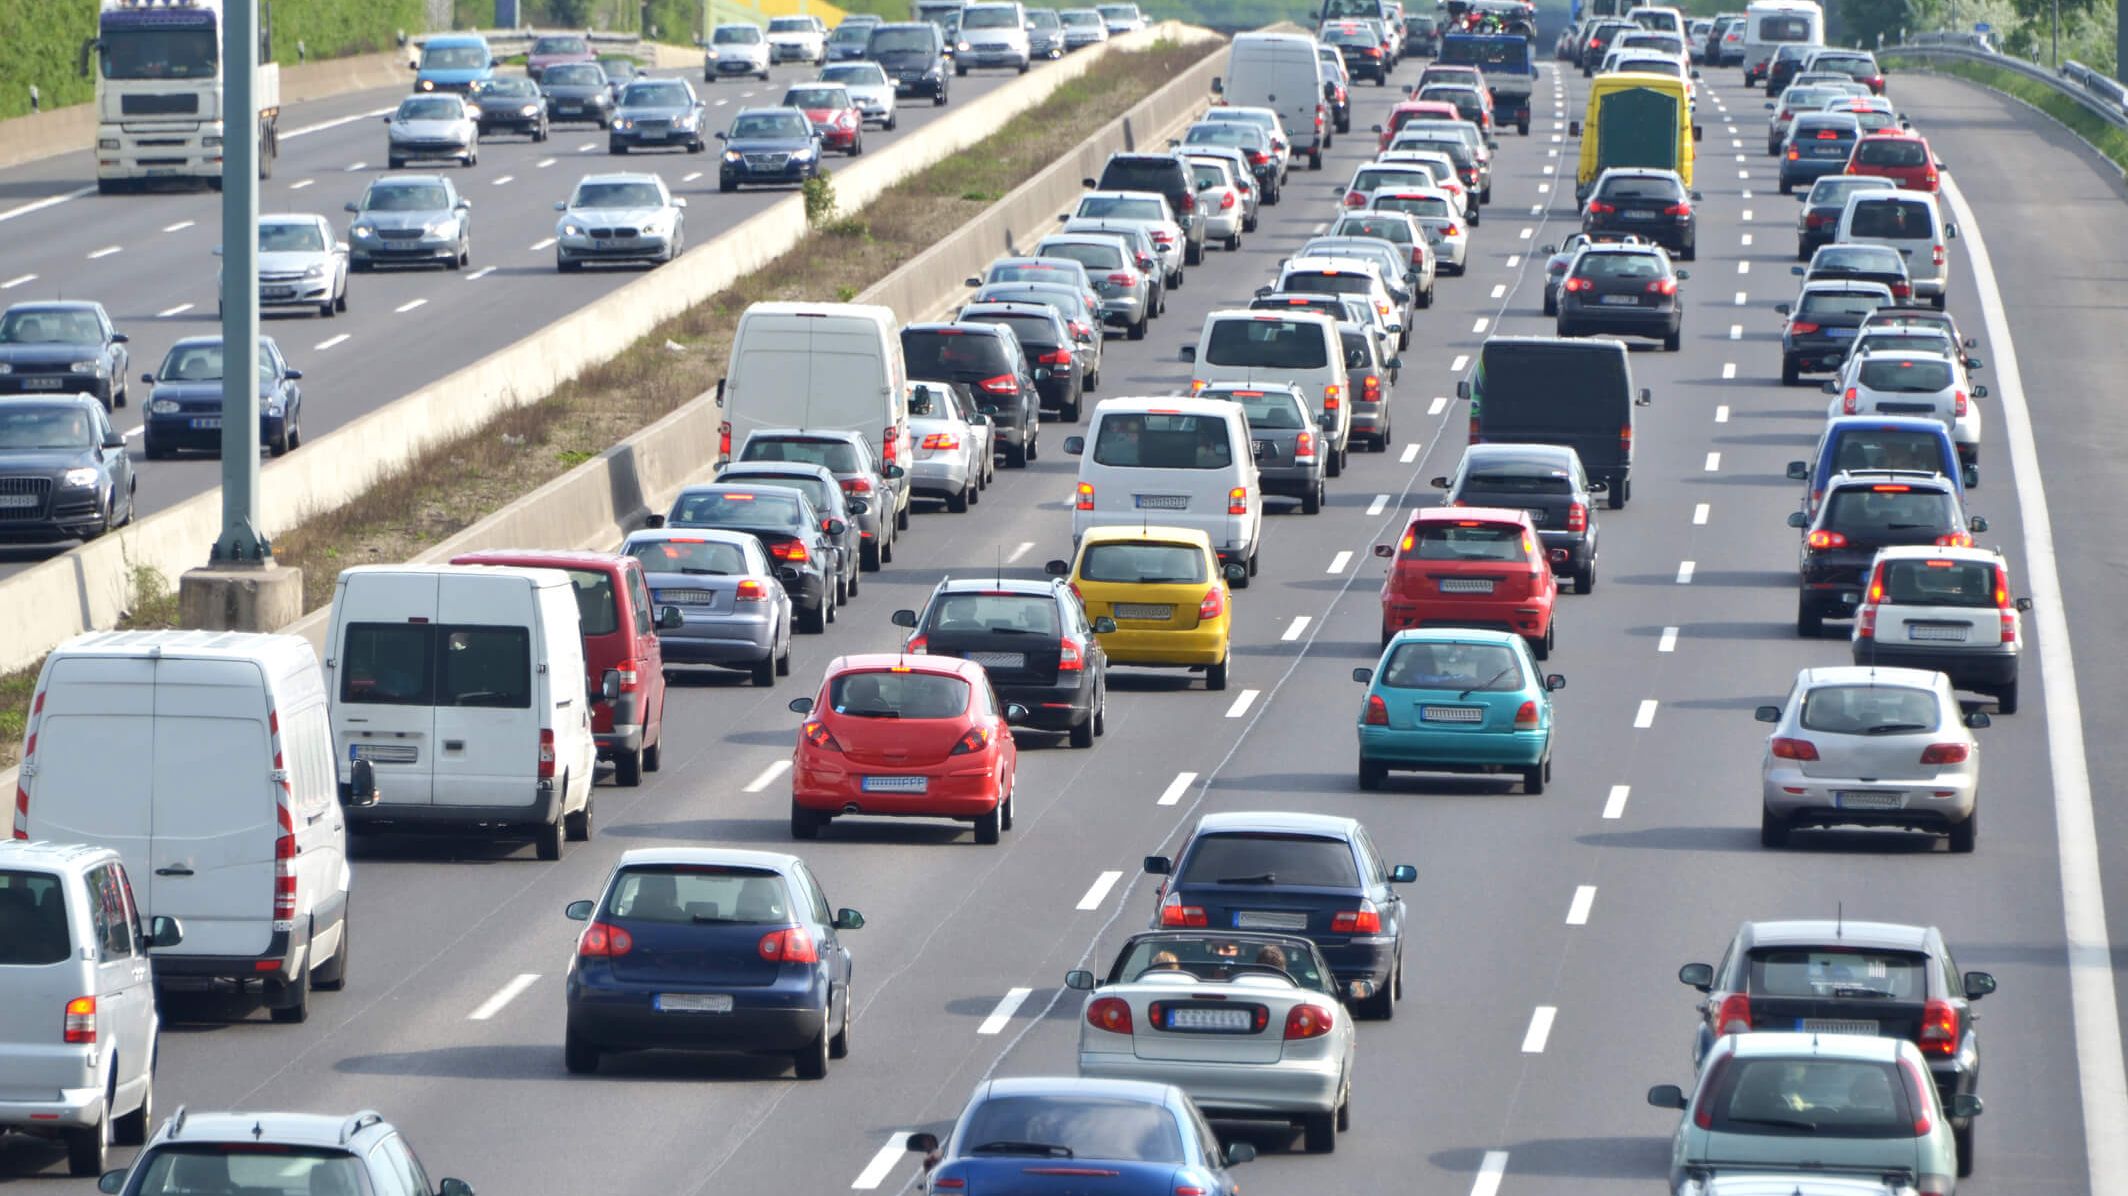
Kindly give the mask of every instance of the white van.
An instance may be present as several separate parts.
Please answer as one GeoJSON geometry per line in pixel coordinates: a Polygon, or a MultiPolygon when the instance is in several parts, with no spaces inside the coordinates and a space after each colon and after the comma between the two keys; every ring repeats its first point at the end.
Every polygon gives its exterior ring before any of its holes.
{"type": "Polygon", "coordinates": [[[1191,394],[1215,382],[1287,384],[1301,388],[1314,410],[1326,413],[1340,411],[1351,393],[1336,320],[1320,312],[1240,309],[1222,309],[1206,315],[1197,346],[1182,349],[1183,360],[1194,362],[1191,394]]]}
{"type": "Polygon", "coordinates": [[[1746,86],[1755,86],[1765,79],[1770,61],[1780,45],[1794,43],[1822,45],[1824,41],[1824,17],[1821,7],[1810,0],[1757,0],[1747,5],[1744,29],[1744,81],[1746,86]]]}
{"type": "Polygon", "coordinates": [[[1087,437],[1066,437],[1066,452],[1081,457],[1073,516],[1074,544],[1091,528],[1114,525],[1140,525],[1150,518],[1164,526],[1200,529],[1208,536],[1222,563],[1245,564],[1248,576],[1257,573],[1262,527],[1262,493],[1251,434],[1242,405],[1228,401],[1172,397],[1112,398],[1097,404],[1087,437]]]}
{"type": "MultiPolygon", "coordinates": [[[[337,580],[325,665],[340,782],[349,796],[374,798],[350,811],[356,827],[500,827],[533,834],[541,860],[560,859],[564,841],[590,838],[595,749],[575,587],[566,573],[553,569],[425,564],[357,567],[343,571],[337,580]],[[353,769],[362,760],[373,768],[374,793],[362,795],[353,769]]],[[[620,677],[610,671],[601,687],[617,695],[620,677]]]]}
{"type": "Polygon", "coordinates": [[[1241,33],[1233,39],[1225,75],[1213,79],[1213,91],[1220,96],[1219,103],[1236,106],[1270,108],[1278,114],[1294,153],[1306,152],[1310,169],[1320,169],[1328,131],[1329,112],[1326,98],[1334,84],[1322,82],[1319,74],[1316,38],[1303,34],[1271,33],[1241,33]]]}
{"type": "MultiPolygon", "coordinates": [[[[733,337],[728,373],[718,386],[723,413],[718,464],[725,463],[752,432],[767,428],[860,431],[870,439],[876,460],[907,469],[914,458],[909,434],[907,376],[894,313],[882,305],[772,302],[752,304],[742,313],[733,337]]],[[[887,483],[895,492],[896,525],[906,528],[911,491],[906,474],[887,483]]]]}
{"type": "Polygon", "coordinates": [[[1646,30],[1670,33],[1683,37],[1686,33],[1686,23],[1681,13],[1677,8],[1661,6],[1640,6],[1629,10],[1624,17],[1646,30]]]}
{"type": "Polygon", "coordinates": [[[1839,220],[1834,241],[1890,246],[1905,257],[1915,300],[1927,300],[1940,310],[1945,306],[1948,280],[1947,241],[1957,236],[1956,224],[1944,221],[1937,196],[1917,190],[1869,190],[1851,192],[1839,220]]]}
{"type": "Polygon", "coordinates": [[[145,919],[134,903],[132,885],[118,852],[106,847],[0,842],[0,1129],[54,1135],[66,1145],[71,1175],[98,1176],[104,1169],[109,1144],[141,1145],[152,1128],[152,1087],[159,1026],[148,948],[178,945],[183,933],[175,918],[145,919]]]}
{"type": "Polygon", "coordinates": [[[48,657],[40,673],[26,735],[14,828],[16,838],[112,847],[123,856],[143,918],[174,917],[186,927],[183,944],[156,950],[157,981],[260,980],[275,1021],[304,1021],[310,988],[338,989],[346,982],[349,880],[345,816],[336,792],[327,696],[314,651],[302,637],[206,631],[96,632],[64,643],[48,657]]]}

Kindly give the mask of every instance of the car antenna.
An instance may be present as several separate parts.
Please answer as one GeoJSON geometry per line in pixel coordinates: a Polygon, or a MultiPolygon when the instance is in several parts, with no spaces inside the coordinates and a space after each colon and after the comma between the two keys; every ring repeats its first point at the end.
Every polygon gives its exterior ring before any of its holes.
{"type": "Polygon", "coordinates": [[[1844,902],[1836,902],[1836,938],[1844,939],[1844,902]]]}
{"type": "Polygon", "coordinates": [[[1002,566],[1004,562],[1004,555],[1002,549],[1002,542],[996,546],[998,559],[996,574],[997,583],[1000,589],[1003,581],[1002,572],[1002,566]]]}

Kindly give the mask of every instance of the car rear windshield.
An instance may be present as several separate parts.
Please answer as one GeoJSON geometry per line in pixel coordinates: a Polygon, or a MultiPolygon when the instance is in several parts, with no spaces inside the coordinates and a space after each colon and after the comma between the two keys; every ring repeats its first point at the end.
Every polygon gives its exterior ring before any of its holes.
{"type": "Polygon", "coordinates": [[[1833,734],[1872,735],[1934,731],[1939,722],[1938,698],[1934,691],[1906,686],[1867,684],[1828,684],[1810,688],[1803,701],[1800,723],[1803,729],[1833,734]]]}
{"type": "Polygon", "coordinates": [[[1637,279],[1653,280],[1662,278],[1666,273],[1662,259],[1651,253],[1592,252],[1580,254],[1573,264],[1573,275],[1584,278],[1632,280],[1637,279]]]}
{"type": "Polygon", "coordinates": [[[1598,346],[1492,343],[1485,347],[1481,360],[1482,416],[1486,429],[1547,429],[1559,426],[1618,426],[1630,400],[1631,380],[1624,353],[1598,346]]]}
{"type": "Polygon", "coordinates": [[[1617,65],[1618,70],[1644,73],[1663,74],[1682,77],[1683,71],[1682,64],[1673,59],[1659,58],[1620,59],[1617,65]]]}
{"type": "Polygon", "coordinates": [[[1459,138],[1442,135],[1426,136],[1400,136],[1392,149],[1426,151],[1443,153],[1459,166],[1468,166],[1475,162],[1475,152],[1470,145],[1459,138]]]}
{"type": "Polygon", "coordinates": [[[1189,164],[1193,185],[1196,189],[1201,190],[1228,185],[1228,178],[1225,170],[1217,164],[1199,161],[1194,161],[1189,164]]]}
{"type": "Polygon", "coordinates": [[[1352,847],[1343,840],[1318,835],[1259,832],[1221,833],[1198,835],[1178,869],[1179,884],[1256,884],[1319,887],[1356,887],[1360,881],[1352,847]]]}
{"type": "Polygon", "coordinates": [[[1872,139],[1861,142],[1856,151],[1856,161],[1863,164],[1892,167],[1917,167],[1927,164],[1927,152],[1920,143],[1902,139],[1872,139]]]}
{"type": "Polygon", "coordinates": [[[1521,525],[1477,520],[1458,520],[1451,522],[1427,522],[1406,536],[1403,555],[1406,560],[1464,562],[1496,561],[1517,563],[1527,561],[1529,550],[1521,525]]]}
{"type": "Polygon", "coordinates": [[[1816,270],[1837,270],[1905,275],[1903,255],[1888,246],[1864,245],[1833,245],[1820,250],[1813,259],[1812,268],[1816,270]]]}
{"type": "Polygon", "coordinates": [[[1870,332],[1866,329],[1857,337],[1852,352],[1856,357],[1874,353],[1927,353],[1951,358],[1956,354],[1947,336],[1901,330],[1870,332]]]}
{"type": "Polygon", "coordinates": [[[1045,243],[1037,248],[1041,256],[1066,258],[1079,262],[1091,271],[1113,271],[1122,269],[1125,264],[1122,247],[1118,245],[1106,245],[1090,243],[1045,243]]]}
{"type": "Polygon", "coordinates": [[[528,708],[531,703],[531,662],[528,630],[524,627],[393,623],[357,623],[347,626],[340,663],[342,702],[365,704],[506,708],[528,708]]]}
{"type": "Polygon", "coordinates": [[[740,485],[751,484],[786,487],[797,490],[805,495],[817,513],[825,514],[835,507],[835,497],[841,494],[839,486],[815,476],[748,471],[741,468],[733,468],[720,474],[716,480],[721,483],[740,485]]]}
{"type": "Polygon", "coordinates": [[[1140,191],[1166,194],[1178,190],[1182,182],[1179,164],[1175,159],[1125,159],[1109,161],[1099,180],[1097,189],[1111,191],[1140,191]]]}
{"type": "Polygon", "coordinates": [[[1206,415],[1163,413],[1120,413],[1103,416],[1094,446],[1094,461],[1099,465],[1159,469],[1225,469],[1234,463],[1229,425],[1225,420],[1206,415]]]}
{"type": "Polygon", "coordinates": [[[1563,472],[1498,471],[1494,472],[1472,472],[1462,482],[1462,489],[1506,494],[1567,496],[1573,494],[1573,481],[1563,472]]]}
{"type": "Polygon", "coordinates": [[[62,878],[52,873],[0,869],[0,966],[43,966],[64,962],[72,953],[62,878]]]}
{"type": "Polygon", "coordinates": [[[1953,381],[1952,366],[1945,360],[1885,360],[1865,359],[1861,365],[1858,379],[1861,387],[1886,393],[1934,393],[1951,388],[1953,381]]]}
{"type": "Polygon", "coordinates": [[[1849,534],[1881,537],[1888,534],[1933,529],[1954,530],[1957,526],[1952,495],[1935,487],[1912,488],[1894,483],[1880,486],[1844,487],[1832,494],[1823,527],[1849,534]]]}
{"type": "Polygon", "coordinates": [[[1338,46],[1372,47],[1379,44],[1379,39],[1369,28],[1361,26],[1345,26],[1325,30],[1321,35],[1322,43],[1338,46]]]}
{"type": "Polygon", "coordinates": [[[1372,277],[1356,271],[1344,270],[1324,270],[1320,271],[1291,271],[1280,280],[1278,289],[1286,291],[1334,294],[1372,294],[1376,280],[1372,277]]]}
{"type": "Polygon", "coordinates": [[[1997,592],[1997,569],[1990,563],[1958,559],[1902,559],[1884,561],[1880,575],[1884,601],[1895,604],[1946,607],[1991,608],[1998,607],[2006,596],[1997,592]]]}
{"type": "Polygon", "coordinates": [[[1371,203],[1373,207],[1380,210],[1407,214],[1424,218],[1451,219],[1460,214],[1446,197],[1399,195],[1376,195],[1371,203]]]}
{"type": "Polygon", "coordinates": [[[567,569],[579,608],[581,633],[586,636],[611,634],[618,629],[617,598],[613,575],[603,570],[567,569]]]}
{"type": "Polygon", "coordinates": [[[1241,405],[1251,429],[1274,430],[1302,429],[1308,426],[1307,414],[1300,401],[1293,394],[1283,391],[1212,389],[1202,393],[1201,397],[1235,402],[1241,405]]]}
{"type": "Polygon", "coordinates": [[[1375,677],[1378,684],[1386,688],[1448,690],[1475,692],[1507,692],[1521,689],[1525,683],[1521,665],[1514,651],[1503,644],[1455,642],[1418,642],[1399,645],[1375,677]]]}
{"type": "Polygon", "coordinates": [[[799,507],[796,497],[760,491],[715,492],[683,494],[667,523],[672,526],[700,526],[785,532],[799,525],[799,507]]]}
{"type": "Polygon", "coordinates": [[[1917,429],[1887,428],[1841,429],[1832,454],[1831,468],[1833,472],[1890,469],[1943,472],[1946,466],[1945,447],[1941,434],[1917,429]]]}
{"type": "Polygon", "coordinates": [[[1013,367],[1010,355],[1000,338],[968,334],[960,330],[903,330],[901,337],[907,371],[911,377],[951,377],[972,371],[1010,372],[1013,367]]]}
{"type": "Polygon", "coordinates": [[[1872,294],[1840,292],[1808,292],[1801,299],[1795,315],[1822,323],[1829,318],[1841,323],[1853,323],[1877,309],[1883,303],[1880,298],[1872,294]]]}
{"type": "Polygon", "coordinates": [[[868,55],[915,52],[930,53],[935,49],[935,32],[926,29],[884,27],[873,33],[868,46],[868,55]]]}
{"type": "Polygon", "coordinates": [[[990,1097],[968,1113],[955,1147],[960,1154],[980,1156],[1031,1156],[1036,1158],[1133,1161],[1176,1165],[1183,1161],[1182,1140],[1173,1115],[1163,1106],[1142,1101],[1057,1095],[990,1097]]]}
{"type": "Polygon", "coordinates": [[[839,474],[860,472],[865,464],[855,444],[840,439],[774,438],[756,436],[748,439],[742,448],[739,461],[781,461],[817,465],[839,474]]]}
{"type": "Polygon", "coordinates": [[[711,576],[738,575],[748,571],[746,553],[737,545],[711,541],[676,539],[638,541],[628,545],[626,551],[640,561],[647,572],[711,576]]]}
{"type": "Polygon", "coordinates": [[[783,876],[769,869],[704,864],[635,866],[621,870],[608,893],[601,917],[627,922],[685,925],[714,924],[789,924],[792,920],[792,905],[783,876]]]}
{"type": "Polygon", "coordinates": [[[1194,545],[1154,543],[1102,543],[1088,547],[1079,565],[1078,573],[1085,581],[1139,584],[1202,584],[1208,581],[1207,566],[1204,551],[1194,545]]]}
{"type": "Polygon", "coordinates": [[[1812,23],[1808,18],[1799,16],[1764,16],[1759,19],[1756,41],[1763,43],[1796,43],[1808,40],[1812,33],[1812,23]]]}
{"type": "MultiPolygon", "coordinates": [[[[1169,218],[1163,204],[1158,198],[1140,198],[1125,196],[1088,196],[1083,198],[1075,214],[1077,218],[1155,221],[1169,218]]],[[[1141,189],[1157,191],[1159,187],[1141,189]]]]}
{"type": "Polygon", "coordinates": [[[1625,176],[1605,179],[1598,188],[1598,195],[1605,200],[1636,199],[1680,200],[1684,193],[1681,183],[1672,177],[1625,176]]]}
{"type": "Polygon", "coordinates": [[[1887,998],[1905,1001],[1926,1000],[1928,957],[1919,953],[1867,948],[1809,946],[1805,947],[1761,948],[1748,953],[1747,990],[1752,995],[1812,998],[1887,998]]]}
{"type": "Polygon", "coordinates": [[[1299,944],[1262,943],[1217,935],[1190,937],[1165,934],[1134,941],[1118,960],[1111,976],[1117,981],[1128,982],[1144,978],[1148,972],[1186,973],[1201,980],[1222,981],[1241,975],[1264,975],[1260,968],[1277,967],[1302,987],[1329,992],[1328,979],[1317,969],[1314,953],[1299,944]]]}
{"type": "Polygon", "coordinates": [[[1934,223],[1929,205],[1918,201],[1870,199],[1855,202],[1848,235],[1896,240],[1917,240],[1934,236],[1934,223]]]}
{"type": "Polygon", "coordinates": [[[928,618],[928,631],[938,634],[985,632],[1022,633],[1055,638],[1060,632],[1058,602],[1048,595],[1003,593],[948,593],[937,600],[928,618]]]}
{"type": "Polygon", "coordinates": [[[1695,1101],[1695,1115],[1710,1119],[1700,1122],[1716,1133],[1837,1138],[1916,1138],[1917,1115],[1896,1064],[1872,1061],[1800,1057],[1728,1059],[1695,1101]]]}
{"type": "Polygon", "coordinates": [[[998,315],[977,313],[967,316],[968,321],[993,324],[1012,329],[1023,346],[1052,346],[1061,344],[1064,338],[1060,336],[1053,319],[1031,315],[998,315]]]}
{"type": "Polygon", "coordinates": [[[1436,62],[1491,67],[1508,66],[1519,72],[1527,67],[1529,55],[1527,39],[1508,37],[1463,37],[1444,41],[1436,62]]]}
{"type": "Polygon", "coordinates": [[[916,719],[943,719],[959,717],[968,710],[970,685],[958,676],[916,671],[867,670],[840,674],[829,685],[829,704],[836,714],[852,717],[916,719]]]}
{"type": "Polygon", "coordinates": [[[1218,320],[1212,327],[1203,356],[1208,364],[1224,367],[1267,369],[1318,370],[1328,366],[1328,349],[1321,324],[1312,321],[1284,320],[1268,317],[1218,320]]]}
{"type": "Polygon", "coordinates": [[[1263,147],[1264,139],[1262,129],[1237,121],[1215,121],[1192,125],[1185,135],[1185,144],[1200,144],[1223,145],[1255,149],[1263,147]]]}
{"type": "Polygon", "coordinates": [[[1410,224],[1401,217],[1407,213],[1386,203],[1380,206],[1390,210],[1395,218],[1386,218],[1363,215],[1348,215],[1340,218],[1328,232],[1333,236],[1374,237],[1402,245],[1411,244],[1413,236],[1410,224]]]}
{"type": "Polygon", "coordinates": [[[1889,180],[1849,178],[1822,179],[1814,184],[1807,198],[1807,203],[1812,206],[1843,206],[1847,196],[1855,192],[1873,190],[1887,191],[1894,189],[1889,180]]]}
{"type": "Polygon", "coordinates": [[[248,1142],[235,1144],[167,1145],[150,1152],[144,1164],[138,1164],[138,1181],[128,1188],[139,1196],[308,1196],[314,1193],[358,1193],[367,1189],[364,1165],[354,1156],[342,1151],[278,1145],[263,1149],[248,1142]]]}

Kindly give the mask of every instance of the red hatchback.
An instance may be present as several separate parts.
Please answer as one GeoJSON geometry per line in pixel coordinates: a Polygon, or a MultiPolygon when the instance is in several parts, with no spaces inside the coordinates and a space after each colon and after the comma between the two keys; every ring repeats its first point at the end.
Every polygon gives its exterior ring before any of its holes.
{"type": "Polygon", "coordinates": [[[589,693],[599,695],[608,671],[618,674],[618,696],[596,700],[591,709],[598,758],[613,761],[615,783],[630,787],[640,785],[643,772],[659,770],[666,682],[651,596],[640,561],[630,555],[556,550],[494,550],[455,555],[451,565],[491,565],[557,569],[569,575],[577,597],[589,693]]]}
{"type": "Polygon", "coordinates": [[[1894,180],[1900,188],[1931,192],[1939,190],[1939,165],[1925,139],[1908,131],[1890,129],[1858,138],[1845,170],[1845,174],[1884,177],[1894,180]]]}
{"type": "Polygon", "coordinates": [[[831,662],[817,697],[793,699],[789,709],[807,716],[799,731],[793,762],[791,825],[793,838],[812,840],[837,815],[934,817],[973,822],[978,843],[995,844],[1012,823],[1017,751],[1009,725],[1026,718],[1025,708],[999,702],[982,666],[965,659],[929,655],[867,654],[840,657],[831,662]]]}
{"type": "Polygon", "coordinates": [[[1434,119],[1459,120],[1463,117],[1454,104],[1443,101],[1407,100],[1394,105],[1385,124],[1375,127],[1379,134],[1379,149],[1386,151],[1403,125],[1414,119],[1434,119]]]}
{"type": "Polygon", "coordinates": [[[863,118],[848,90],[839,84],[802,83],[792,85],[783,96],[782,106],[801,109],[822,139],[822,149],[839,151],[854,156],[862,153],[863,118]]]}
{"type": "Polygon", "coordinates": [[[1546,659],[1554,641],[1553,613],[1558,590],[1548,554],[1525,510],[1478,507],[1441,507],[1416,511],[1398,545],[1377,544],[1375,554],[1393,561],[1381,592],[1383,644],[1399,630],[1423,627],[1478,627],[1517,632],[1528,640],[1536,659],[1546,659]]]}

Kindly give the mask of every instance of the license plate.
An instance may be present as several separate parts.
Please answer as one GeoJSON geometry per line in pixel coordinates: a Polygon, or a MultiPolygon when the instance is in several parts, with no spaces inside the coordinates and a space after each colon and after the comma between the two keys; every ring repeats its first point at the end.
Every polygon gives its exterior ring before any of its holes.
{"type": "Polygon", "coordinates": [[[200,417],[189,420],[189,426],[194,430],[212,430],[219,429],[222,425],[222,419],[218,417],[200,417]]]}
{"type": "Polygon", "coordinates": [[[1155,620],[1164,621],[1170,619],[1173,613],[1173,605],[1159,604],[1135,604],[1119,603],[1112,606],[1113,616],[1120,620],[1155,620]]]}
{"type": "Polygon", "coordinates": [[[592,242],[593,248],[599,250],[611,249],[617,247],[618,243],[617,239],[605,238],[595,238],[592,242]]]}
{"type": "Polygon", "coordinates": [[[970,652],[966,658],[988,669],[1005,668],[1015,669],[1024,667],[1026,658],[1023,652],[1011,652],[989,651],[985,652],[970,652]]]}
{"type": "Polygon", "coordinates": [[[640,131],[639,136],[645,140],[661,140],[669,136],[669,131],[660,129],[647,129],[640,131]]]}
{"type": "Polygon", "coordinates": [[[1494,587],[1493,579],[1444,578],[1439,581],[1439,589],[1444,593],[1469,593],[1492,594],[1494,587]]]}
{"type": "Polygon", "coordinates": [[[1234,916],[1235,927],[1239,929],[1302,931],[1307,928],[1308,916],[1303,912],[1265,911],[1237,911],[1234,916]]]}
{"type": "Polygon", "coordinates": [[[1963,625],[1951,624],[1909,624],[1907,629],[1909,640],[1945,642],[1966,642],[1970,629],[1963,625]]]}
{"type": "Polygon", "coordinates": [[[1796,1020],[1796,1031],[1800,1033],[1821,1033],[1873,1036],[1879,1035],[1879,1023],[1873,1020],[1804,1018],[1796,1020]]]}
{"type": "Polygon", "coordinates": [[[1252,1031],[1254,1016],[1251,1010],[1244,1009],[1213,1009],[1190,1007],[1173,1007],[1165,1010],[1165,1029],[1179,1031],[1246,1033],[1252,1031]]]}
{"type": "Polygon", "coordinates": [[[928,776],[868,776],[862,779],[862,789],[867,792],[884,793],[921,794],[928,792],[928,776]]]}
{"type": "Polygon", "coordinates": [[[1158,510],[1187,510],[1189,503],[1188,497],[1183,495],[1156,495],[1138,494],[1133,496],[1137,509],[1158,510]]]}
{"type": "Polygon", "coordinates": [[[61,388],[65,380],[61,377],[33,376],[22,380],[23,386],[27,389],[45,389],[56,390],[61,388]]]}
{"type": "Polygon", "coordinates": [[[1846,157],[1850,151],[1836,146],[1821,146],[1814,149],[1814,156],[1826,158],[1839,157],[1846,157]]]}
{"type": "Polygon", "coordinates": [[[1604,305],[1629,306],[1639,306],[1639,297],[1631,295],[1612,295],[1599,296],[1599,302],[1604,305]]]}
{"type": "Polygon", "coordinates": [[[176,168],[166,167],[149,167],[145,172],[148,177],[174,177],[177,173],[176,168]]]}
{"type": "Polygon", "coordinates": [[[1834,327],[1826,329],[1827,335],[1835,339],[1852,339],[1858,331],[1854,328],[1834,327]]]}
{"type": "Polygon", "coordinates": [[[1276,456],[1276,447],[1275,442],[1265,440],[1255,441],[1255,452],[1258,457],[1268,458],[1276,456]]]}
{"type": "Polygon", "coordinates": [[[733,1008],[733,997],[729,994],[688,994],[660,993],[655,995],[655,1006],[660,1012],[729,1014],[733,1008]]]}
{"type": "Polygon", "coordinates": [[[291,298],[296,294],[293,287],[268,287],[262,289],[262,298],[269,299],[282,299],[291,298]]]}
{"type": "Polygon", "coordinates": [[[1834,795],[1837,808],[1862,810],[1881,809],[1898,809],[1904,806],[1904,795],[1896,791],[1835,791],[1834,795]]]}
{"type": "Polygon", "coordinates": [[[1478,724],[1484,721],[1485,712],[1483,707],[1447,706],[1429,706],[1421,706],[1421,717],[1423,721],[1451,723],[1478,724]]]}
{"type": "Polygon", "coordinates": [[[1656,214],[1650,211],[1632,210],[1618,212],[1621,219],[1626,220],[1641,221],[1652,220],[1656,214]]]}
{"type": "Polygon", "coordinates": [[[42,500],[40,496],[28,494],[6,494],[0,496],[0,509],[25,509],[39,506],[42,500]]]}

